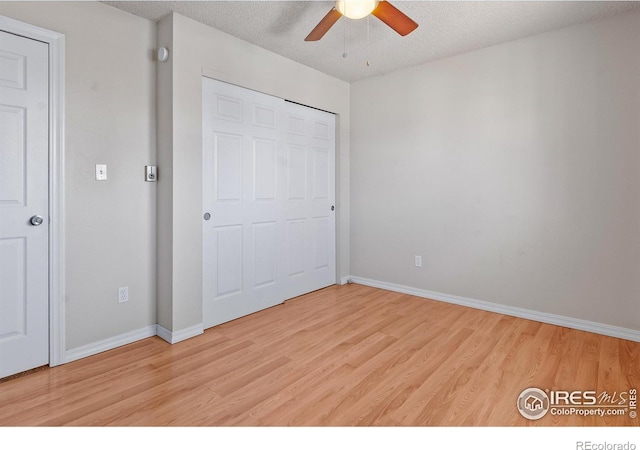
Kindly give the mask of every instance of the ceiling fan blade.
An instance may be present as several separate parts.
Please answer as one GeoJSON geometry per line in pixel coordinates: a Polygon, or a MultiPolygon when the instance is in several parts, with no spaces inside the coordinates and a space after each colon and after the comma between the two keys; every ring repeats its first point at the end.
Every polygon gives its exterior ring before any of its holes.
{"type": "Polygon", "coordinates": [[[321,39],[327,32],[343,15],[333,7],[325,16],[311,32],[305,39],[305,41],[317,41],[321,39]]]}
{"type": "Polygon", "coordinates": [[[415,30],[418,26],[418,24],[387,1],[381,0],[375,10],[371,13],[394,30],[400,35],[404,36],[415,30]]]}

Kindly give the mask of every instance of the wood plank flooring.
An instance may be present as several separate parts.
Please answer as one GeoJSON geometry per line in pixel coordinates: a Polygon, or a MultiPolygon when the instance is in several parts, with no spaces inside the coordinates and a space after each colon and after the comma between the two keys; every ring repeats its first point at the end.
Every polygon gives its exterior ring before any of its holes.
{"type": "Polygon", "coordinates": [[[203,335],[171,346],[155,336],[111,351],[0,383],[0,426],[479,426],[639,426],[640,420],[624,416],[589,417],[548,415],[534,422],[521,417],[515,406],[521,390],[530,387],[555,390],[589,390],[619,392],[640,388],[640,344],[627,341],[443,303],[353,284],[328,288],[289,301],[284,304],[207,330],[203,335]]]}

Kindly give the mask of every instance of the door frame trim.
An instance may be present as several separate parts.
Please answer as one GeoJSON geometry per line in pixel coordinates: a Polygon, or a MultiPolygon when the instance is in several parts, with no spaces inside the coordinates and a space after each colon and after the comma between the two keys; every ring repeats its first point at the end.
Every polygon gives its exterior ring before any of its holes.
{"type": "Polygon", "coordinates": [[[46,43],[49,47],[49,242],[49,366],[55,366],[65,363],[65,313],[64,302],[65,294],[64,205],[64,161],[65,77],[65,35],[4,16],[0,16],[0,30],[46,43]]]}

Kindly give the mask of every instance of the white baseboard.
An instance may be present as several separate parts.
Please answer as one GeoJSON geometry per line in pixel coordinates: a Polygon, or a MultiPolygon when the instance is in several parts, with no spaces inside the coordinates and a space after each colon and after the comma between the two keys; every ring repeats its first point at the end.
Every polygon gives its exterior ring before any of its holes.
{"type": "Polygon", "coordinates": [[[164,340],[172,344],[194,337],[203,333],[204,329],[202,324],[198,324],[188,328],[174,332],[172,332],[159,325],[153,325],[99,341],[85,345],[66,351],[64,357],[64,363],[67,363],[106,351],[153,336],[159,336],[164,340]]]}
{"type": "Polygon", "coordinates": [[[380,281],[354,276],[348,277],[351,282],[364,285],[415,296],[488,311],[545,323],[633,341],[640,342],[640,331],[631,329],[574,318],[516,307],[504,305],[468,298],[451,295],[380,281]]]}
{"type": "Polygon", "coordinates": [[[66,363],[97,354],[106,351],[156,335],[156,325],[152,325],[141,329],[136,330],[96,342],[88,344],[65,351],[64,362],[66,363]]]}
{"type": "Polygon", "coordinates": [[[194,337],[198,335],[203,334],[204,330],[203,324],[201,323],[196,325],[180,330],[172,332],[161,326],[157,324],[157,329],[156,333],[159,337],[168,342],[172,344],[194,337]]]}
{"type": "MultiPolygon", "coordinates": [[[[628,340],[640,343],[640,331],[553,314],[462,297],[401,285],[354,276],[348,276],[340,278],[340,285],[355,283],[391,291],[468,307],[565,327],[628,340]]],[[[174,344],[201,334],[205,331],[202,323],[184,329],[172,332],[159,325],[153,325],[65,351],[64,362],[66,363],[90,356],[150,337],[157,335],[170,344],[174,344]]]]}

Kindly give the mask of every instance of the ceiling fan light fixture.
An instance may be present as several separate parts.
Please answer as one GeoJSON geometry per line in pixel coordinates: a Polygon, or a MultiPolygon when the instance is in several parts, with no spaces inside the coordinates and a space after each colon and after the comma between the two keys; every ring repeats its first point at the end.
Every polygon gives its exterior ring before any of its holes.
{"type": "Polygon", "coordinates": [[[418,27],[417,23],[395,7],[389,1],[383,0],[337,0],[335,5],[322,19],[305,39],[305,41],[319,41],[339,19],[344,16],[353,19],[358,19],[366,17],[371,14],[394,30],[401,36],[405,36],[413,31],[418,27]]]}
{"type": "Polygon", "coordinates": [[[372,13],[379,3],[377,0],[336,0],[336,9],[344,16],[351,19],[360,19],[365,17],[372,13]]]}

